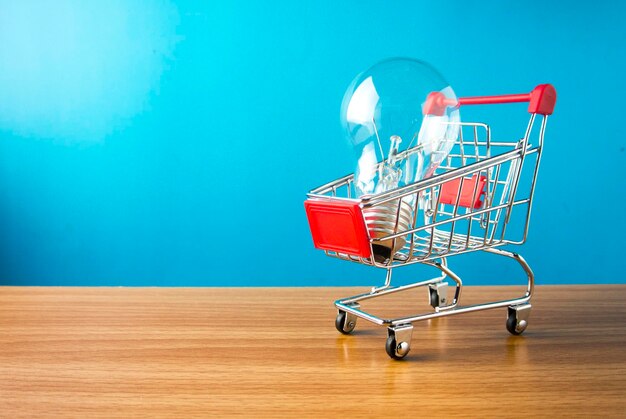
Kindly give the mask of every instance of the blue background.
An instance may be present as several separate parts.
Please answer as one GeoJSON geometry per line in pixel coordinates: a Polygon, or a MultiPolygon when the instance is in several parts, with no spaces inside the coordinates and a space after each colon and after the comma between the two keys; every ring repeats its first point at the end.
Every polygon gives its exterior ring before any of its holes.
{"type": "MultiPolygon", "coordinates": [[[[107,1],[0,1],[0,284],[118,285],[347,285],[380,283],[384,272],[328,258],[312,247],[302,203],[307,190],[352,171],[354,159],[338,125],[342,94],[355,75],[385,57],[406,56],[427,60],[442,72],[460,96],[528,92],[538,83],[554,83],[560,97],[549,125],[528,242],[521,250],[536,271],[538,283],[624,282],[621,238],[625,237],[625,133],[622,115],[626,68],[624,51],[626,6],[619,2],[594,2],[593,7],[573,2],[386,2],[364,1],[267,2],[107,1]]],[[[476,254],[450,260],[476,284],[507,283],[522,276],[506,262],[476,254]]],[[[523,105],[509,105],[475,114],[493,126],[494,138],[509,140],[521,137],[527,116],[523,105]]]]}

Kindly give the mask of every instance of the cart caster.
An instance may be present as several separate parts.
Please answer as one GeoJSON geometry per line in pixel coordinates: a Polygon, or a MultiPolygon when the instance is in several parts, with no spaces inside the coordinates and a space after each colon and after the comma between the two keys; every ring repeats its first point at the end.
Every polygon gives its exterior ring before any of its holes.
{"type": "Polygon", "coordinates": [[[447,290],[448,284],[445,282],[439,282],[441,283],[429,284],[429,302],[431,306],[435,309],[447,305],[447,290]]]}
{"type": "Polygon", "coordinates": [[[509,332],[513,335],[519,335],[523,333],[527,327],[528,323],[528,320],[532,306],[529,304],[522,304],[524,305],[512,306],[508,306],[508,314],[506,323],[506,327],[509,332]]]}
{"type": "Polygon", "coordinates": [[[413,326],[409,324],[401,326],[393,327],[388,328],[388,336],[385,347],[387,353],[392,359],[399,360],[404,358],[410,352],[410,343],[412,334],[413,326]]]}
{"type": "MultiPolygon", "coordinates": [[[[335,322],[335,326],[338,331],[343,334],[350,334],[354,329],[356,325],[357,318],[354,314],[348,313],[342,310],[338,310],[338,313],[335,322]]],[[[352,307],[359,308],[359,304],[356,304],[352,307]]]]}

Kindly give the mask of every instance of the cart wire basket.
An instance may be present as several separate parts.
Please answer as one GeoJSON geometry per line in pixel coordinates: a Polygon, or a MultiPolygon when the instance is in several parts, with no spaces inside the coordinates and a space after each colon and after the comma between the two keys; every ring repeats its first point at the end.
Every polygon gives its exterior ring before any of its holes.
{"type": "MultiPolygon", "coordinates": [[[[352,173],[308,192],[305,206],[314,245],[331,257],[384,269],[386,273],[385,283],[366,293],[337,300],[335,304],[338,310],[335,324],[340,333],[349,334],[355,329],[357,317],[387,327],[386,353],[393,359],[403,359],[409,352],[414,322],[480,310],[507,307],[506,329],[513,335],[520,335],[528,325],[535,276],[528,264],[519,254],[500,248],[506,245],[521,245],[526,241],[533,198],[548,116],[552,114],[556,101],[556,91],[552,85],[542,84],[526,94],[458,98],[456,106],[500,104],[518,102],[528,102],[529,121],[522,139],[508,142],[492,140],[490,127],[483,123],[458,122],[459,136],[453,148],[432,176],[384,193],[355,198],[354,179],[352,173]],[[461,305],[462,279],[448,267],[447,257],[477,251],[483,251],[517,261],[527,276],[526,293],[518,298],[472,305],[461,305]],[[394,318],[382,318],[361,309],[361,301],[407,290],[417,287],[427,287],[432,312],[394,318]],[[397,286],[392,285],[392,269],[416,263],[424,264],[437,268],[441,274],[434,278],[397,286]],[[448,278],[455,286],[453,295],[448,299],[448,278]]],[[[424,114],[440,114],[448,104],[442,95],[431,93],[424,106],[424,114]]],[[[419,152],[419,145],[400,153],[400,158],[419,152]]]]}

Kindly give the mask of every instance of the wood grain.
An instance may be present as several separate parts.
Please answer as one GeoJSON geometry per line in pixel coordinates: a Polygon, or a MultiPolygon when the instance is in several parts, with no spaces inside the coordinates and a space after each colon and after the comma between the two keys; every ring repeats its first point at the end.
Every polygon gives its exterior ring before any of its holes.
{"type": "MultiPolygon", "coordinates": [[[[335,331],[333,301],[365,289],[331,288],[45,288],[0,287],[0,411],[2,417],[33,416],[95,417],[130,416],[246,416],[377,417],[468,416],[626,416],[626,395],[626,286],[586,286],[538,287],[528,330],[520,337],[509,336],[504,327],[506,310],[500,309],[416,323],[411,352],[404,361],[391,361],[384,352],[385,329],[360,320],[353,335],[344,336],[335,331]]],[[[427,292],[423,288],[362,306],[381,315],[406,314],[426,309],[427,292]]],[[[466,303],[504,298],[515,292],[509,287],[467,287],[464,297],[466,303]]]]}

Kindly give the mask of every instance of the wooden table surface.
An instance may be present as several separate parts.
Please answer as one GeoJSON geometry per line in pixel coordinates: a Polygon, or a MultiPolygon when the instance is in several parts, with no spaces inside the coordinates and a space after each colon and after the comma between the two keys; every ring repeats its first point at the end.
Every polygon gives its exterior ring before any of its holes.
{"type": "MultiPolygon", "coordinates": [[[[626,286],[538,286],[528,329],[523,336],[513,337],[505,330],[506,308],[415,323],[411,352],[403,361],[392,361],[385,352],[386,329],[360,320],[353,335],[340,335],[334,328],[335,311],[331,301],[366,289],[336,288],[70,288],[0,287],[0,417],[49,415],[86,417],[137,416],[267,416],[358,417],[489,416],[626,416],[626,286]]],[[[426,308],[427,292],[422,289],[362,305],[380,315],[409,314],[426,308]]],[[[465,303],[513,296],[512,287],[466,287],[465,303]]]]}

